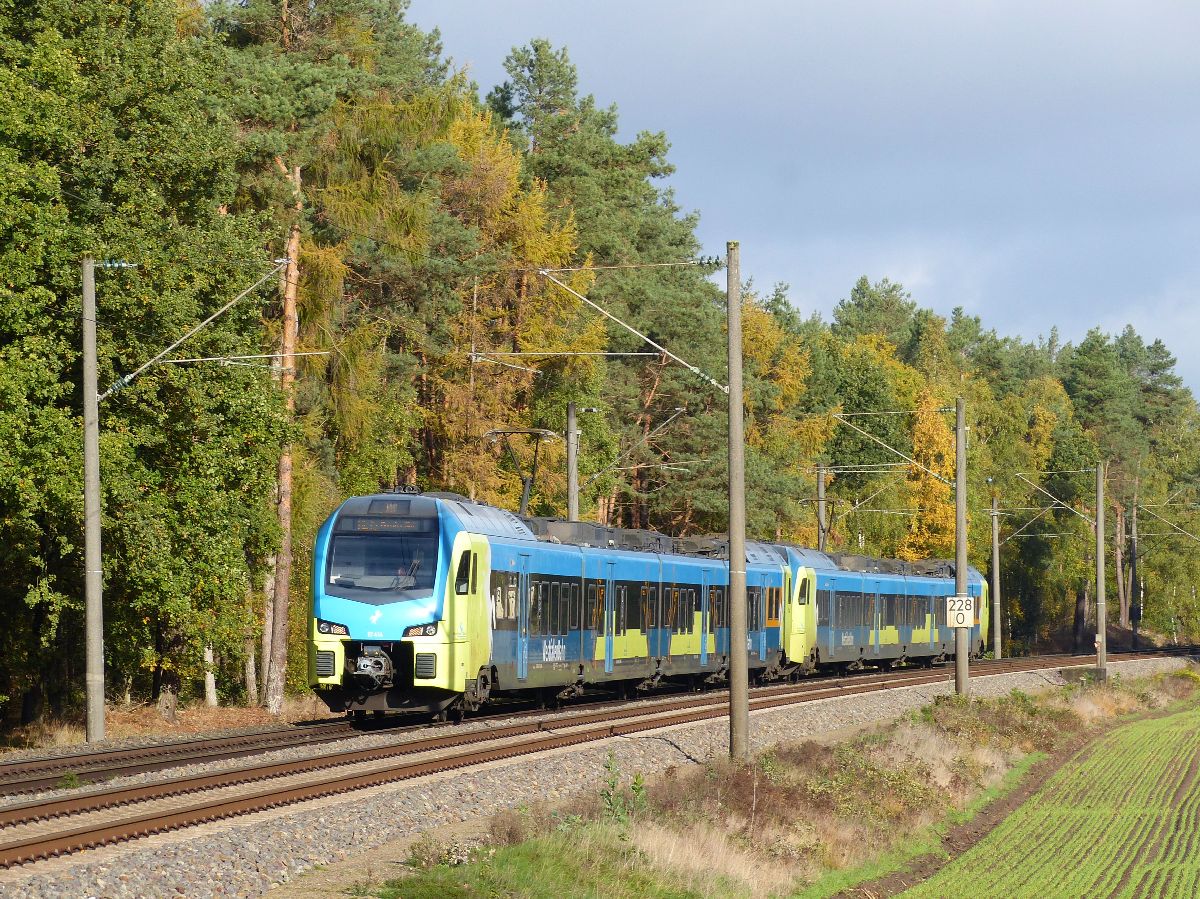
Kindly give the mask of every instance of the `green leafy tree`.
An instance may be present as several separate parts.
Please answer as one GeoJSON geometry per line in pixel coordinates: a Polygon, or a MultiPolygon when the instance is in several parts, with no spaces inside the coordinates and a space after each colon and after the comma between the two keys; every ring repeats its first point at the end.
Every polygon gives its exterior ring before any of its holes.
{"type": "MultiPolygon", "coordinates": [[[[9,86],[28,88],[0,119],[0,158],[11,174],[0,194],[0,221],[16,241],[0,292],[0,342],[18,363],[3,375],[14,382],[0,414],[6,444],[3,481],[5,530],[18,538],[0,596],[18,643],[6,690],[28,720],[46,699],[57,713],[72,708],[78,683],[82,588],[78,358],[79,334],[79,258],[86,253],[136,262],[137,271],[101,275],[98,287],[98,338],[102,384],[134,369],[230,298],[230,285],[245,285],[267,270],[253,217],[226,214],[236,182],[231,121],[207,101],[217,75],[207,40],[175,3],[151,3],[135,8],[104,2],[22,5],[0,8],[0,49],[9,86]]],[[[109,675],[119,686],[149,685],[170,716],[181,684],[198,673],[205,644],[227,658],[239,649],[229,639],[244,618],[246,586],[275,534],[262,514],[269,488],[260,464],[276,454],[282,431],[268,376],[254,369],[163,365],[105,401],[100,412],[109,675]]],[[[255,352],[259,345],[259,310],[251,298],[195,338],[188,350],[208,356],[255,352]]]]}

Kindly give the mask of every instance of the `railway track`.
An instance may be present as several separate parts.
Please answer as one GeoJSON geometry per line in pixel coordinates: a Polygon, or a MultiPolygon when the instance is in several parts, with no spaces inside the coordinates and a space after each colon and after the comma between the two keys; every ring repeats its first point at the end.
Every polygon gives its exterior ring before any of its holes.
{"type": "MultiPolygon", "coordinates": [[[[428,729],[428,723],[389,718],[388,722],[337,721],[304,725],[295,725],[256,732],[210,737],[144,746],[92,749],[56,757],[0,764],[0,796],[15,796],[96,784],[122,777],[162,771],[185,766],[242,758],[276,750],[335,742],[352,737],[381,732],[399,733],[428,729]]],[[[470,720],[496,720],[537,713],[536,709],[519,703],[516,711],[503,710],[475,717],[470,720]]],[[[622,705],[623,700],[600,700],[587,703],[572,703],[571,709],[602,708],[622,705]]],[[[1038,659],[1087,659],[1091,656],[1039,656],[1038,659]]],[[[646,701],[662,701],[663,693],[647,697],[646,701]]],[[[975,668],[992,664],[989,660],[972,663],[975,668]]],[[[712,696],[724,691],[713,691],[712,696]]]]}
{"type": "MultiPolygon", "coordinates": [[[[8,867],[137,837],[483,763],[655,729],[724,717],[728,710],[725,693],[693,694],[639,706],[568,712],[513,724],[496,723],[473,731],[455,729],[384,746],[330,752],[303,759],[246,765],[226,770],[32,801],[0,808],[0,867],[8,867]]],[[[751,693],[751,710],[762,710],[800,703],[946,681],[946,669],[919,669],[759,688],[751,693]]],[[[1088,666],[1092,657],[1038,658],[975,663],[975,675],[1088,666]]]]}
{"type": "MultiPolygon", "coordinates": [[[[57,757],[0,764],[0,796],[16,796],[102,783],[116,778],[156,772],[186,766],[248,757],[271,751],[334,742],[365,734],[385,732],[399,733],[428,729],[428,722],[409,723],[401,717],[387,723],[338,721],[305,725],[295,725],[256,732],[200,738],[146,746],[91,749],[57,757]]],[[[474,717],[472,721],[495,720],[530,714],[532,709],[520,703],[517,711],[502,710],[474,717]]],[[[603,708],[622,705],[624,700],[601,700],[585,703],[572,703],[570,709],[603,708]]],[[[660,701],[670,693],[651,695],[645,701],[660,701]]],[[[712,691],[711,695],[725,695],[723,691],[712,691]]]]}
{"type": "Polygon", "coordinates": [[[97,783],[117,777],[164,770],[188,764],[211,762],[248,756],[272,750],[335,741],[357,733],[348,721],[336,721],[331,723],[278,728],[267,731],[143,746],[90,750],[52,758],[0,764],[0,795],[15,795],[64,788],[64,778],[72,786],[97,783]]]}

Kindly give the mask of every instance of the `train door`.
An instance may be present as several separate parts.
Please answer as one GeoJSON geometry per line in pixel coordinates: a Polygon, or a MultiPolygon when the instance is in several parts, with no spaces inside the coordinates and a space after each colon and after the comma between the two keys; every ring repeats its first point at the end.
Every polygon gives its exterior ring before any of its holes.
{"type": "Polygon", "coordinates": [[[808,581],[803,569],[798,569],[796,576],[798,583],[793,591],[785,590],[786,605],[784,619],[785,635],[784,640],[784,650],[789,660],[794,662],[804,658],[807,653],[806,634],[807,595],[808,581]]]}
{"type": "Polygon", "coordinates": [[[606,563],[605,580],[603,591],[605,646],[605,673],[612,673],[614,669],[614,648],[616,616],[615,611],[615,603],[616,599],[613,574],[614,566],[613,562],[606,563]]]}
{"type": "Polygon", "coordinates": [[[666,655],[665,639],[662,632],[662,600],[664,576],[664,564],[660,557],[655,562],[655,567],[652,572],[652,579],[649,585],[649,608],[646,629],[648,637],[648,653],[651,658],[659,658],[666,655]]]}
{"type": "Polygon", "coordinates": [[[569,588],[569,605],[570,630],[572,645],[569,651],[578,653],[575,657],[581,662],[587,662],[587,643],[585,635],[589,623],[586,619],[586,579],[582,576],[583,565],[581,560],[581,577],[571,581],[569,588]]]}
{"type": "Polygon", "coordinates": [[[519,564],[517,643],[517,675],[519,680],[525,680],[528,675],[530,616],[530,598],[529,555],[521,553],[519,564]]]}
{"type": "Polygon", "coordinates": [[[767,659],[767,636],[766,613],[767,593],[769,589],[768,582],[768,576],[760,573],[754,577],[758,588],[757,594],[755,598],[756,608],[752,613],[752,619],[757,623],[757,639],[759,659],[763,660],[767,659]]]}
{"type": "Polygon", "coordinates": [[[707,570],[702,570],[700,576],[700,598],[701,608],[700,631],[700,663],[702,667],[707,666],[709,647],[708,635],[709,631],[708,623],[710,614],[709,589],[710,575],[707,570]]]}
{"type": "Polygon", "coordinates": [[[880,583],[872,580],[867,591],[871,601],[873,610],[872,618],[873,626],[870,638],[875,655],[879,655],[880,649],[880,633],[883,619],[882,604],[882,598],[880,594],[880,583]]]}

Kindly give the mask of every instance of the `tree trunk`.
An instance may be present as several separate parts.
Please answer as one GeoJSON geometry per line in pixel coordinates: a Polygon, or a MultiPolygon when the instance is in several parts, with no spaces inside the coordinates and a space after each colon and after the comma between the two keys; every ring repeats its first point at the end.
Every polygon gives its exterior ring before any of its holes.
{"type": "Polygon", "coordinates": [[[1117,505],[1115,519],[1115,543],[1114,553],[1115,569],[1114,573],[1118,596],[1119,612],[1119,625],[1124,628],[1130,628],[1129,611],[1129,593],[1127,587],[1125,559],[1125,512],[1122,505],[1117,505]]]}
{"type": "Polygon", "coordinates": [[[155,672],[157,676],[157,690],[156,701],[158,712],[161,718],[171,724],[176,723],[176,716],[181,679],[176,662],[178,653],[182,645],[182,639],[170,629],[165,634],[160,623],[156,637],[157,661],[155,672]]]}
{"type": "Polygon", "coordinates": [[[203,656],[205,670],[204,674],[205,696],[205,705],[209,707],[218,707],[218,701],[214,668],[214,653],[210,643],[204,647],[203,656]]]}
{"type": "Polygon", "coordinates": [[[247,707],[254,707],[259,704],[255,649],[255,639],[251,636],[247,636],[244,641],[244,657],[243,672],[247,707]]]}
{"type": "Polygon", "coordinates": [[[274,592],[277,563],[277,556],[273,555],[268,558],[267,570],[263,586],[264,605],[263,624],[261,643],[261,672],[259,676],[259,691],[256,695],[256,705],[266,705],[266,687],[272,654],[273,623],[274,611],[274,592]]]}
{"type": "Polygon", "coordinates": [[[1090,599],[1089,592],[1089,583],[1085,580],[1082,587],[1077,589],[1074,616],[1073,643],[1073,651],[1077,653],[1081,652],[1088,648],[1086,639],[1087,631],[1087,618],[1090,599]]]}
{"type": "Polygon", "coordinates": [[[151,700],[157,703],[161,695],[162,688],[164,647],[161,622],[156,619],[155,626],[155,651],[156,663],[152,671],[151,700]]]}
{"type": "Polygon", "coordinates": [[[177,671],[172,668],[161,670],[160,690],[157,702],[157,709],[160,716],[163,720],[174,725],[177,721],[178,698],[180,683],[180,679],[177,671]]]}
{"type": "MultiPolygon", "coordinates": [[[[270,664],[267,675],[266,706],[270,714],[277,715],[281,712],[286,678],[290,583],[292,560],[292,484],[293,466],[292,449],[289,444],[281,454],[278,471],[278,517],[281,533],[281,542],[277,560],[274,594],[270,664]]],[[[297,165],[290,173],[295,199],[296,218],[291,229],[287,245],[287,264],[285,269],[281,347],[281,367],[280,384],[289,418],[295,413],[295,356],[298,326],[297,301],[299,274],[298,259],[300,248],[302,203],[301,190],[301,170],[297,165]]],[[[280,168],[284,168],[281,160],[277,160],[280,168]]]]}

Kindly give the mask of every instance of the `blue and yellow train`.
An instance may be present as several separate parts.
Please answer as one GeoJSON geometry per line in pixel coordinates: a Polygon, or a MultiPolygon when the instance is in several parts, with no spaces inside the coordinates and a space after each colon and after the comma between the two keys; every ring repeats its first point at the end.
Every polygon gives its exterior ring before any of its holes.
{"type": "MultiPolygon", "coordinates": [[[[728,546],[721,538],[671,538],[656,533],[550,519],[526,518],[452,494],[387,493],[347,499],[321,527],[315,548],[309,647],[309,681],[333,711],[471,711],[494,697],[536,691],[565,698],[593,685],[649,689],[664,681],[716,684],[725,681],[729,660],[728,546]]],[[[763,681],[794,677],[828,667],[852,668],[943,661],[954,655],[954,633],[945,626],[945,597],[955,594],[952,562],[909,563],[827,554],[786,544],[747,542],[748,651],[751,676],[763,681]]],[[[987,622],[986,583],[973,568],[967,580],[976,611],[969,641],[973,652],[982,652],[987,622]]]]}

